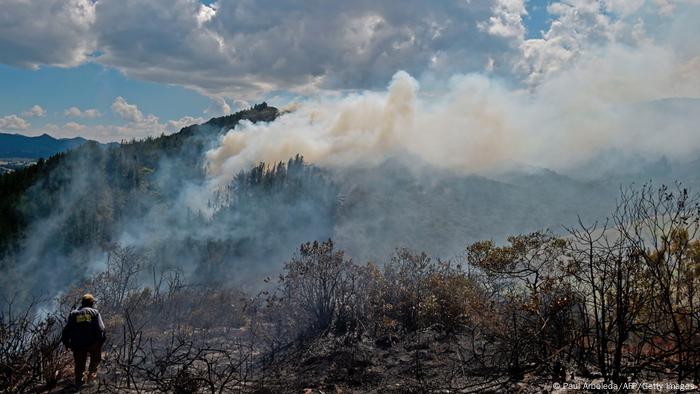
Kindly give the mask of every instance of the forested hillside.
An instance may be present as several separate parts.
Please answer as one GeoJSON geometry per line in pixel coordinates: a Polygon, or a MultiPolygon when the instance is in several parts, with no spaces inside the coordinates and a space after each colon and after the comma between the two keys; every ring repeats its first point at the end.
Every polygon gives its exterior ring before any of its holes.
{"type": "Polygon", "coordinates": [[[18,276],[30,280],[21,292],[37,295],[50,295],[62,285],[78,279],[95,257],[112,247],[129,221],[140,218],[155,209],[168,209],[175,199],[165,193],[176,190],[188,182],[201,182],[204,174],[203,155],[219,134],[234,126],[242,119],[253,121],[273,121],[278,114],[275,108],[262,104],[226,117],[213,119],[205,124],[186,127],[176,134],[117,144],[101,145],[90,141],[70,151],[39,160],[37,164],[0,176],[0,268],[4,274],[2,282],[3,296],[9,296],[18,289],[10,285],[18,276]],[[49,288],[43,285],[47,277],[57,281],[57,288],[49,288]],[[34,271],[41,266],[41,272],[34,271]]]}

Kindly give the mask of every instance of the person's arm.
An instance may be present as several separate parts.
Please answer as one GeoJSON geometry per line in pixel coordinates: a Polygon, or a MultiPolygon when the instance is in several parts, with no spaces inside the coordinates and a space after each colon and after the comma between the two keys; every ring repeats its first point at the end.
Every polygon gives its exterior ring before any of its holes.
{"type": "Polygon", "coordinates": [[[106,340],[106,333],[105,326],[101,317],[101,313],[97,312],[97,319],[98,337],[100,341],[101,344],[105,342],[106,340]]]}
{"type": "Polygon", "coordinates": [[[73,321],[72,316],[73,315],[69,314],[66,325],[64,327],[62,331],[62,333],[61,340],[64,346],[69,350],[71,345],[70,341],[71,333],[73,329],[73,321]]]}

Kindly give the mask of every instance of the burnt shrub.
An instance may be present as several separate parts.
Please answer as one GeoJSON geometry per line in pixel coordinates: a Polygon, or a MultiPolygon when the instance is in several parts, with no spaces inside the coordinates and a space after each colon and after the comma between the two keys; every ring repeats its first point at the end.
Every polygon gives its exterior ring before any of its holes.
{"type": "Polygon", "coordinates": [[[317,242],[302,244],[298,255],[284,265],[284,273],[280,278],[279,293],[274,300],[282,305],[290,316],[294,316],[297,321],[299,334],[304,335],[314,335],[328,330],[341,314],[345,314],[352,309],[352,303],[356,293],[354,287],[356,267],[351,260],[345,258],[343,251],[336,250],[332,239],[321,243],[317,242]]]}

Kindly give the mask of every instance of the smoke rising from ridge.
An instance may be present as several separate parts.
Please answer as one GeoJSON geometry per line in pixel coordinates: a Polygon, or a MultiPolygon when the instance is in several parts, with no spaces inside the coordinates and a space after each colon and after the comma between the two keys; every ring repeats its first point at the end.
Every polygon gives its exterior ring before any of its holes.
{"type": "Polygon", "coordinates": [[[616,44],[596,49],[580,59],[572,68],[555,75],[531,91],[507,87],[505,83],[481,74],[457,75],[441,87],[424,86],[402,70],[395,74],[386,92],[363,92],[336,99],[311,99],[273,122],[260,124],[242,123],[223,137],[219,147],[207,152],[208,170],[214,187],[224,185],[236,174],[259,162],[276,163],[299,153],[312,163],[326,167],[371,166],[398,152],[412,154],[434,166],[467,174],[497,172],[522,164],[539,166],[565,172],[593,158],[604,150],[615,150],[629,155],[662,156],[682,160],[692,157],[700,148],[697,126],[700,116],[694,111],[668,113],[658,101],[669,98],[696,99],[700,96],[700,57],[682,58],[669,49],[647,44],[634,48],[616,44]]]}

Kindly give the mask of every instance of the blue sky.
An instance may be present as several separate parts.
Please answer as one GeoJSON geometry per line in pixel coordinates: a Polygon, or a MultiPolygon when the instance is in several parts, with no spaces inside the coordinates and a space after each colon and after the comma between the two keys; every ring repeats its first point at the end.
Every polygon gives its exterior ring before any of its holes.
{"type": "Polygon", "coordinates": [[[86,119],[84,123],[96,123],[103,120],[116,121],[120,120],[109,109],[116,96],[122,96],[137,104],[142,111],[155,114],[166,119],[178,118],[190,114],[202,114],[212,104],[208,98],[192,90],[179,86],[130,79],[114,69],[97,64],[86,64],[73,68],[43,67],[37,70],[0,65],[0,83],[4,88],[0,98],[0,106],[5,114],[22,112],[36,104],[40,105],[48,112],[42,121],[55,122],[63,120],[65,109],[73,105],[83,109],[96,108],[105,115],[100,119],[86,119]]]}
{"type": "Polygon", "coordinates": [[[547,5],[552,1],[544,0],[538,0],[534,1],[530,1],[525,3],[527,14],[524,18],[524,24],[526,28],[526,38],[541,38],[541,32],[548,30],[551,17],[547,11],[547,5]]]}
{"type": "Polygon", "coordinates": [[[481,73],[518,89],[532,89],[590,48],[612,42],[641,42],[660,33],[641,23],[646,19],[656,21],[692,0],[663,8],[664,1],[622,0],[615,2],[604,0],[527,1],[513,0],[422,2],[327,2],[314,6],[289,0],[272,1],[124,0],[5,0],[0,15],[0,131],[33,134],[45,132],[60,136],[82,135],[106,141],[172,132],[190,122],[199,122],[266,99],[279,106],[294,99],[366,89],[382,90],[397,70],[405,70],[420,81],[447,80],[454,75],[481,73]],[[47,20],[46,26],[37,27],[33,19],[47,20]]]}

